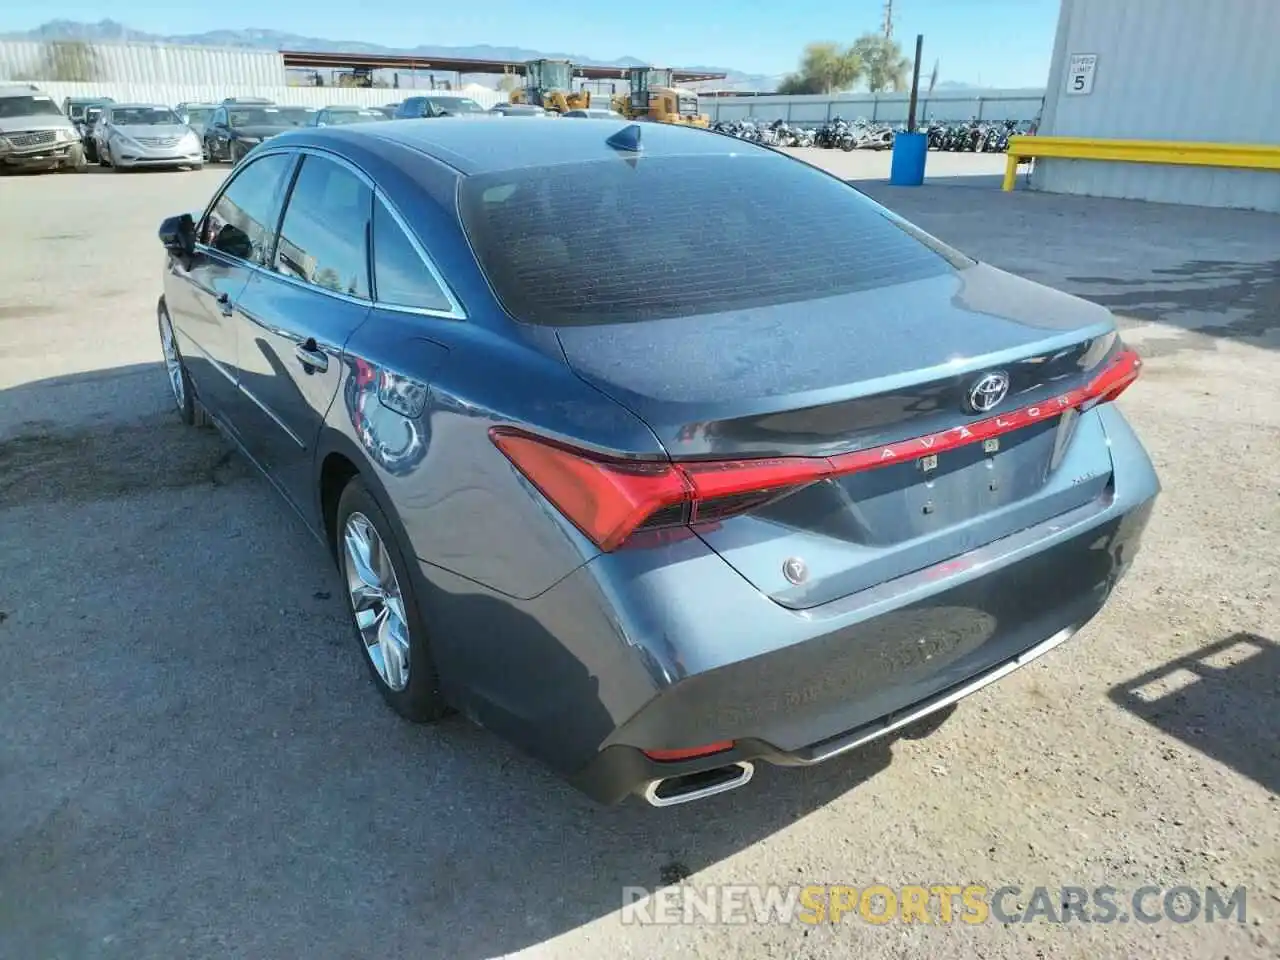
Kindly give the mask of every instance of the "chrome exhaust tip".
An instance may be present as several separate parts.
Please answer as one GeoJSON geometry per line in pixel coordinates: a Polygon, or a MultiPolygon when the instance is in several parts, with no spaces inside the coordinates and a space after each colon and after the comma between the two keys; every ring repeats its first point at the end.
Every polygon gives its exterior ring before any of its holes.
{"type": "Polygon", "coordinates": [[[653,780],[646,785],[643,795],[647,802],[656,807],[666,807],[707,798],[743,786],[751,780],[755,768],[750,761],[739,761],[728,765],[694,773],[653,780]]]}

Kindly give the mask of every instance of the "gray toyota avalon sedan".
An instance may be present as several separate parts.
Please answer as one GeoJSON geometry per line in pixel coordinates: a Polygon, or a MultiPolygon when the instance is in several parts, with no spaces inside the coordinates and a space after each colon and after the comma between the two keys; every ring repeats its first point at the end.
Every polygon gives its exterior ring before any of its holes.
{"type": "Polygon", "coordinates": [[[159,230],[168,254],[157,319],[173,395],[184,421],[212,421],[258,466],[336,559],[358,648],[382,697],[408,720],[431,721],[453,707],[532,753],[602,803],[638,794],[657,806],[683,802],[747,784],[755,764],[809,765],[905,729],[1061,644],[1098,612],[1133,559],[1160,483],[1116,401],[1142,367],[1105,309],[971,260],[816,168],[774,151],[703,130],[611,120],[525,126],[444,118],[299,130],[266,141],[236,168],[199,216],[173,216],[159,230]]]}

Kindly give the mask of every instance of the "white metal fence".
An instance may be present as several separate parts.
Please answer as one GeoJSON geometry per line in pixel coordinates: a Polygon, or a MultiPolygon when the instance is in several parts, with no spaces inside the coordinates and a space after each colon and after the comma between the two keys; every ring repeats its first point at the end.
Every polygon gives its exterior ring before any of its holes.
{"type": "MultiPolygon", "coordinates": [[[[763,120],[783,120],[801,125],[818,125],[836,116],[849,120],[861,117],[871,121],[893,124],[906,123],[910,96],[901,93],[887,94],[798,95],[794,96],[766,95],[704,96],[700,98],[700,110],[712,120],[733,121],[750,117],[763,120]]],[[[920,97],[917,110],[918,121],[958,122],[973,118],[990,121],[1013,120],[1027,123],[1038,118],[1044,102],[1044,88],[1029,89],[952,91],[920,97]]]]}
{"type": "MultiPolygon", "coordinates": [[[[36,86],[60,103],[67,97],[110,97],[118,102],[134,102],[176,104],[182,102],[217,102],[229,97],[264,97],[282,104],[322,107],[331,104],[377,106],[400,101],[408,96],[430,94],[429,90],[419,89],[277,86],[224,83],[188,84],[121,82],[37,82],[36,86]]],[[[453,92],[471,97],[486,108],[507,98],[507,94],[475,86],[453,92]]]]}
{"type": "Polygon", "coordinates": [[[217,84],[224,80],[255,87],[286,84],[282,57],[277,51],[146,43],[45,43],[0,39],[0,80],[28,80],[38,83],[53,78],[93,80],[103,82],[165,83],[176,81],[192,85],[217,84]]]}

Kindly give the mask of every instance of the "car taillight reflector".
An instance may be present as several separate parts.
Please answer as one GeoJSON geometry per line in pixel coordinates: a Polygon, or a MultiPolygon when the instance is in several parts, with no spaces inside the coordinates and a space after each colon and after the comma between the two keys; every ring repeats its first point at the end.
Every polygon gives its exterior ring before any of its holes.
{"type": "Polygon", "coordinates": [[[604,552],[614,550],[639,529],[661,529],[723,519],[752,510],[819,481],[949,450],[1004,434],[1077,408],[1086,408],[1115,399],[1137,379],[1142,362],[1134,350],[1122,349],[1087,385],[1041,402],[933,434],[919,436],[827,458],[792,457],[683,462],[613,459],[509,428],[493,427],[489,436],[517,469],[558,509],[604,552]]]}
{"type": "Polygon", "coordinates": [[[734,741],[722,741],[698,747],[663,750],[644,750],[643,753],[652,760],[663,762],[672,762],[709,756],[729,750],[734,747],[734,741]]]}

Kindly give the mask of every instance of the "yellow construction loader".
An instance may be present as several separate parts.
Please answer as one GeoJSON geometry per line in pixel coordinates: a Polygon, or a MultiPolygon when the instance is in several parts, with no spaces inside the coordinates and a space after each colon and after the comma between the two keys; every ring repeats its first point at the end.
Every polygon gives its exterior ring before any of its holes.
{"type": "Polygon", "coordinates": [[[648,119],[652,121],[703,127],[709,127],[709,118],[699,113],[697,92],[674,86],[672,69],[651,67],[628,68],[629,94],[616,94],[610,103],[614,110],[631,119],[648,119]]]}
{"type": "Polygon", "coordinates": [[[525,63],[524,87],[510,92],[510,103],[525,103],[534,104],[561,114],[572,109],[586,109],[590,107],[591,96],[588,90],[572,91],[573,64],[567,60],[536,59],[525,63]]]}

